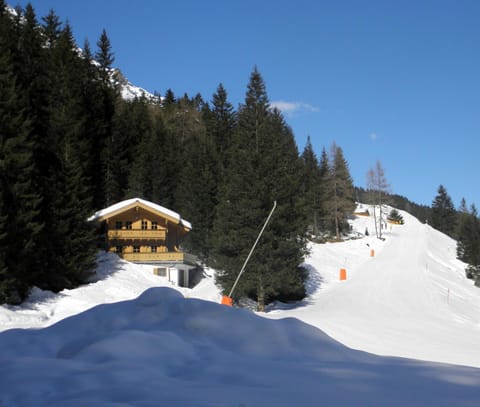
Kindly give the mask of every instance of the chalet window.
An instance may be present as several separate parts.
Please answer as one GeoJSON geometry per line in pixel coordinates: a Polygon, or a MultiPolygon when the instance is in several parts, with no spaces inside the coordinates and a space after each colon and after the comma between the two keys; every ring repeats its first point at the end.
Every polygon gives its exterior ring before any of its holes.
{"type": "Polygon", "coordinates": [[[132,229],[132,223],[131,221],[127,221],[126,224],[126,228],[128,229],[132,229]]]}
{"type": "Polygon", "coordinates": [[[115,224],[115,229],[117,229],[117,230],[122,228],[122,221],[116,221],[115,224]]]}
{"type": "Polygon", "coordinates": [[[153,230],[157,230],[158,226],[158,222],[154,221],[152,221],[151,228],[153,230]]]}
{"type": "Polygon", "coordinates": [[[146,230],[148,227],[148,221],[142,221],[141,224],[141,228],[142,230],[146,230]]]}
{"type": "Polygon", "coordinates": [[[157,246],[151,246],[151,251],[152,253],[156,253],[157,251],[157,246]]]}
{"type": "Polygon", "coordinates": [[[115,249],[115,253],[119,254],[122,253],[123,249],[123,247],[121,246],[116,246],[115,249]]]}
{"type": "Polygon", "coordinates": [[[140,247],[138,246],[133,246],[133,253],[140,253],[140,247]]]}

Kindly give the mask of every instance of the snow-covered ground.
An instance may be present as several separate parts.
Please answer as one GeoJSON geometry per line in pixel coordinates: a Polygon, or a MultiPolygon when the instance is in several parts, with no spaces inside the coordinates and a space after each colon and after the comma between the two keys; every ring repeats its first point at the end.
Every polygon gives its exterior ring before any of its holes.
{"type": "MultiPolygon", "coordinates": [[[[388,225],[384,232],[385,242],[372,237],[345,242],[313,246],[311,256],[308,260],[312,281],[316,281],[311,294],[304,304],[288,310],[274,310],[266,315],[275,318],[294,317],[317,327],[347,346],[381,355],[399,356],[424,360],[480,367],[480,289],[474,286],[472,280],[465,279],[464,264],[456,258],[456,242],[448,237],[406,213],[402,212],[405,221],[405,225],[388,225]],[[339,270],[343,266],[347,271],[347,281],[339,281],[339,270]],[[369,257],[373,248],[375,257],[369,257]]],[[[374,230],[372,217],[358,217],[354,222],[355,230],[363,233],[367,227],[371,234],[374,230]]]]}
{"type": "MultiPolygon", "coordinates": [[[[249,310],[234,309],[219,305],[220,293],[213,281],[214,271],[207,270],[201,283],[193,289],[176,288],[160,277],[153,275],[151,267],[134,265],[107,254],[99,256],[98,281],[74,290],[66,290],[56,295],[37,290],[22,307],[0,307],[0,358],[3,373],[0,377],[0,406],[63,405],[179,405],[183,406],[330,405],[480,405],[480,290],[464,277],[463,264],[455,259],[455,242],[402,211],[406,225],[387,226],[384,242],[371,236],[345,242],[313,246],[307,265],[310,271],[308,298],[298,304],[274,304],[266,314],[256,315],[249,310]],[[347,281],[339,281],[339,268],[347,269],[347,281]]],[[[353,222],[354,230],[375,232],[371,217],[358,217],[353,222]]]]}

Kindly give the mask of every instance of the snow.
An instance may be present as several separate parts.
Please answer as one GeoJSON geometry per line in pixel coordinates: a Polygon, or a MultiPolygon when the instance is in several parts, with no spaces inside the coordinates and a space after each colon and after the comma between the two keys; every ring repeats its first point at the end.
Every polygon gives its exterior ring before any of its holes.
{"type": "MultiPolygon", "coordinates": [[[[402,211],[405,225],[389,225],[384,232],[385,242],[380,241],[373,236],[340,244],[336,243],[314,246],[309,263],[311,275],[323,283],[307,300],[307,306],[285,311],[272,311],[267,315],[273,318],[295,317],[317,327],[349,347],[379,354],[480,367],[480,290],[469,280],[465,278],[465,264],[456,259],[456,242],[402,211]],[[347,281],[339,281],[338,274],[341,267],[347,268],[347,281]],[[375,250],[375,257],[370,257],[370,249],[375,250]]],[[[367,226],[371,234],[374,230],[372,218],[360,218],[354,222],[357,232],[364,232],[367,226]]]]}
{"type": "Polygon", "coordinates": [[[136,98],[145,98],[148,100],[156,102],[161,99],[160,98],[152,94],[146,90],[140,87],[134,85],[127,81],[124,85],[123,82],[120,87],[122,99],[130,101],[136,98]]]}
{"type": "Polygon", "coordinates": [[[179,214],[171,210],[159,205],[149,201],[139,198],[132,198],[117,203],[98,211],[91,217],[87,220],[91,221],[103,218],[107,215],[128,207],[135,203],[138,203],[143,205],[176,220],[181,224],[187,228],[192,229],[191,223],[181,218],[179,214]]]}
{"type": "MultiPolygon", "coordinates": [[[[462,263],[455,259],[455,242],[402,211],[406,225],[387,226],[384,242],[370,236],[339,243],[314,245],[305,266],[310,270],[307,299],[297,304],[272,304],[267,313],[257,314],[250,311],[219,305],[221,293],[214,283],[214,270],[207,269],[203,280],[193,289],[174,287],[164,278],[154,275],[151,267],[130,264],[107,252],[99,256],[96,282],[71,290],[65,290],[57,294],[35,290],[27,302],[18,307],[0,307],[0,357],[3,373],[0,377],[0,406],[108,405],[235,406],[397,405],[474,406],[480,401],[480,292],[465,276],[462,263]],[[339,268],[347,268],[347,281],[339,281],[339,268]]],[[[358,235],[374,230],[371,217],[359,217],[351,222],[358,235]]]]}

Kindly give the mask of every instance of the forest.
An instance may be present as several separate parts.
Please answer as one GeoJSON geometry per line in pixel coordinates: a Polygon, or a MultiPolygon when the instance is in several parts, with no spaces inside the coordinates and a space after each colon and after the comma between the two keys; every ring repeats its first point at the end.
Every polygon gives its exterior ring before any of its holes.
{"type": "MultiPolygon", "coordinates": [[[[95,211],[127,198],[140,197],[174,210],[194,225],[184,244],[184,249],[198,256],[203,263],[218,269],[218,282],[227,293],[274,201],[279,205],[249,264],[249,271],[237,286],[236,297],[249,297],[257,301],[260,309],[273,300],[298,300],[305,296],[306,271],[300,266],[308,251],[308,241],[339,240],[348,230],[348,219],[364,191],[354,186],[342,148],[334,144],[317,156],[309,138],[300,154],[292,131],[279,110],[270,107],[265,81],[255,66],[247,82],[244,102],[236,108],[229,102],[227,90],[220,84],[208,101],[201,94],[176,96],[170,88],[162,95],[124,100],[121,96],[123,77],[113,66],[114,54],[106,31],[100,34],[94,51],[87,41],[80,48],[75,42],[70,25],[61,21],[54,11],[39,19],[31,5],[13,12],[0,0],[0,303],[19,304],[34,286],[55,292],[87,283],[94,272],[99,239],[95,226],[86,221],[95,211]]],[[[472,266],[469,273],[473,279],[479,276],[479,242],[465,229],[459,255],[472,266]]],[[[454,235],[462,226],[479,234],[478,214],[467,209],[454,212],[457,224],[454,235]]],[[[397,197],[397,201],[413,210],[421,220],[434,219],[434,211],[397,197]]]]}

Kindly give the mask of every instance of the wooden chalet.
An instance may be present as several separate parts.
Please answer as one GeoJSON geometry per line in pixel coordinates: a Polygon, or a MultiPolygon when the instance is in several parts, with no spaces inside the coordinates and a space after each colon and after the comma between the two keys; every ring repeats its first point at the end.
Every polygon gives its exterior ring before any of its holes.
{"type": "Polygon", "coordinates": [[[154,273],[167,278],[176,285],[189,286],[190,270],[196,267],[196,258],[180,250],[179,246],[182,239],[192,228],[191,224],[175,212],[149,201],[138,198],[133,198],[115,204],[97,212],[88,220],[101,222],[104,226],[106,241],[106,250],[115,253],[120,257],[131,262],[154,265],[154,273]]]}

